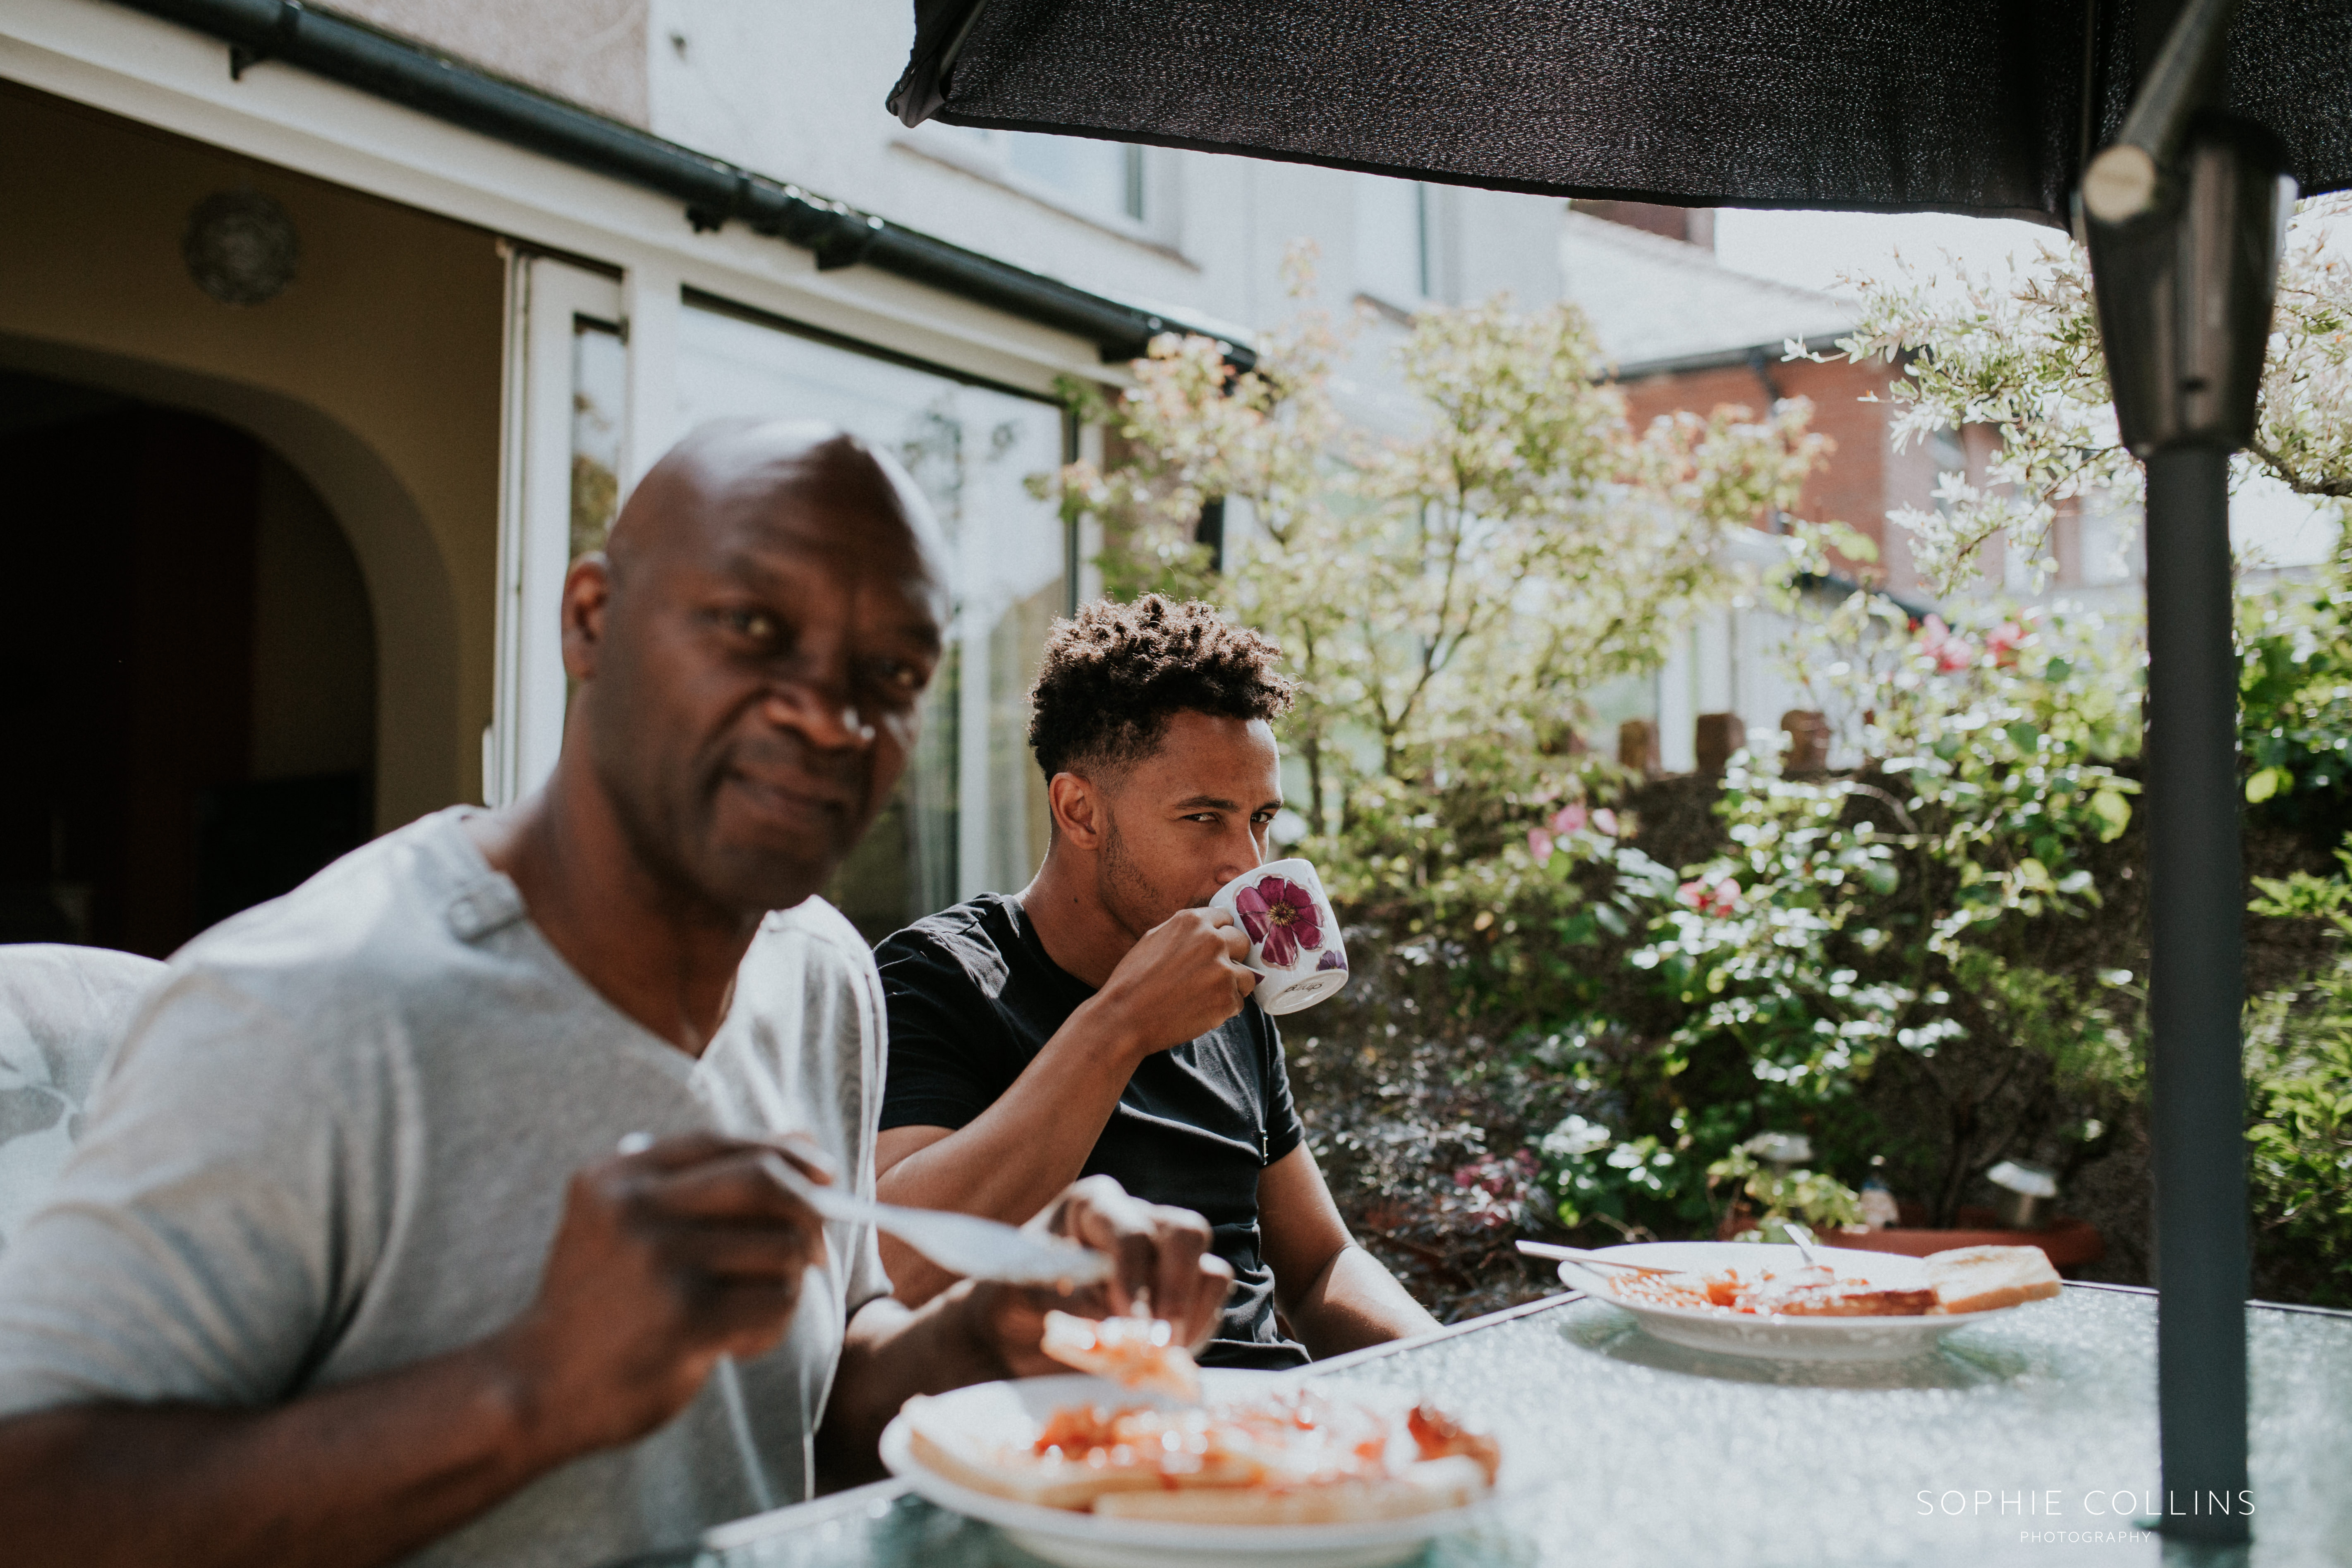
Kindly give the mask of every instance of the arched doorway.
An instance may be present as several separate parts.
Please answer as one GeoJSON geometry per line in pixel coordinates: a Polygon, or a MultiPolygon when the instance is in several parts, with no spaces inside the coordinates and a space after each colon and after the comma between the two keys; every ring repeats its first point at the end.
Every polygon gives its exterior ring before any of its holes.
{"type": "Polygon", "coordinates": [[[371,835],[376,757],[377,648],[373,615],[359,563],[333,514],[297,470],[250,434],[206,416],[32,373],[0,374],[0,733],[8,737],[6,767],[0,767],[0,941],[84,942],[163,955],[217,920],[286,889],[371,835]]]}

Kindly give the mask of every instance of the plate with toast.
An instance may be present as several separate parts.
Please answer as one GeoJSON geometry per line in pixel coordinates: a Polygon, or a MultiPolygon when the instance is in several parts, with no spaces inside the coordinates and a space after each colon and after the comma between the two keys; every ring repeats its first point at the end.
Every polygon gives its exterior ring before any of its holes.
{"type": "Polygon", "coordinates": [[[1325,1390],[1293,1374],[1213,1369],[1200,1373],[1199,1400],[1082,1374],[988,1383],[909,1402],[881,1437],[884,1463],[933,1504],[997,1526],[1030,1554],[1071,1568],[1255,1564],[1265,1568],[1370,1568],[1412,1558],[1430,1539],[1478,1523],[1496,1495],[1502,1451],[1493,1437],[1448,1412],[1402,1397],[1325,1390]]]}
{"type": "Polygon", "coordinates": [[[1795,1246],[1730,1242],[1658,1242],[1594,1249],[1591,1264],[1563,1261],[1558,1268],[1562,1281],[1633,1314],[1645,1332],[1671,1343],[1713,1352],[1768,1359],[1825,1362],[1891,1361],[1927,1352],[1947,1333],[2060,1291],[2061,1279],[2039,1247],[1986,1247],[1960,1248],[1923,1258],[1816,1246],[1810,1259],[1795,1246]]]}

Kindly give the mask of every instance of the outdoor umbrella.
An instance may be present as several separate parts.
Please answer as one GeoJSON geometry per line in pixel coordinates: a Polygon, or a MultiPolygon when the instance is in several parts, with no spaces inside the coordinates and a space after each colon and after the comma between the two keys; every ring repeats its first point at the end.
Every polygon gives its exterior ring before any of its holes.
{"type": "MultiPolygon", "coordinates": [[[[2246,1484],[2244,1297],[2248,1283],[2239,1027],[2242,954],[2227,486],[2228,454],[2249,438],[2285,207],[2294,196],[2352,185],[2352,5],[2344,0],[916,0],[916,42],[890,104],[902,119],[1092,136],[1309,163],[1426,180],[1542,194],[1685,205],[1953,211],[2075,223],[2089,244],[2123,437],[2147,466],[2149,848],[2153,927],[2151,1024],[2163,1479],[2168,1492],[2236,1495],[2246,1484]]],[[[2244,1515],[2192,1513],[2167,1521],[2183,1537],[2244,1540],[2244,1515]]]]}

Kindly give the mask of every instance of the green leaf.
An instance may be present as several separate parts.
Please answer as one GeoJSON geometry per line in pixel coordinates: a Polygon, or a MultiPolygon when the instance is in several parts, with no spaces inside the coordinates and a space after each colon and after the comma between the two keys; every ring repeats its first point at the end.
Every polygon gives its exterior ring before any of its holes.
{"type": "Polygon", "coordinates": [[[2293,777],[2285,769],[2274,766],[2262,769],[2250,777],[2245,786],[2245,798],[2251,804],[2259,804],[2273,797],[2283,785],[2291,785],[2293,777]]]}
{"type": "Polygon", "coordinates": [[[2035,725],[2022,721],[2011,722],[2006,729],[2006,733],[2012,743],[2021,752],[2031,753],[2036,750],[2041,732],[2035,725]]]}
{"type": "Polygon", "coordinates": [[[2102,842],[2112,842],[2122,834],[2130,820],[2131,807],[2127,799],[2118,791],[2112,789],[2101,789],[2093,795],[2090,802],[2091,809],[2103,825],[2100,836],[2102,842]]]}

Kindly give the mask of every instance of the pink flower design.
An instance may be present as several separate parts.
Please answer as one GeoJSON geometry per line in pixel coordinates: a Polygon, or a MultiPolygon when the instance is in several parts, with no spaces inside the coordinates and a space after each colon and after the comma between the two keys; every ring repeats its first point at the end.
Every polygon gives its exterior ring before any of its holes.
{"type": "Polygon", "coordinates": [[[1977,658],[1977,649],[1964,638],[1953,632],[1938,616],[1931,614],[1925,618],[1918,634],[1919,650],[1933,660],[1938,672],[1950,673],[1969,668],[1977,658]]]}
{"type": "Polygon", "coordinates": [[[1276,968],[1293,967],[1302,952],[1315,952],[1324,945],[1319,914],[1314,900],[1304,888],[1280,877],[1268,877],[1236,895],[1235,910],[1253,943],[1258,945],[1262,960],[1276,968]]]}
{"type": "Polygon", "coordinates": [[[1324,952],[1315,966],[1317,971],[1337,970],[1344,972],[1348,967],[1343,955],[1339,950],[1333,949],[1324,952]]]}
{"type": "Polygon", "coordinates": [[[1554,851],[1555,842],[1551,834],[1543,827],[1538,826],[1529,829],[1528,835],[1528,852],[1538,867],[1547,866],[1554,851]]]}

